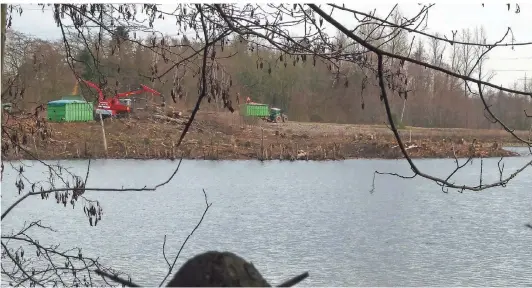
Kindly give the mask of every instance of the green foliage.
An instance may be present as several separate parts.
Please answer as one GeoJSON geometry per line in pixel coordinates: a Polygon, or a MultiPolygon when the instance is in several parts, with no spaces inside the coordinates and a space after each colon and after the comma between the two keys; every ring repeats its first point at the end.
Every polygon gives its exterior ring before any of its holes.
{"type": "Polygon", "coordinates": [[[114,40],[121,43],[129,39],[129,30],[127,27],[123,26],[118,26],[115,30],[114,32],[113,39],[114,40]]]}
{"type": "Polygon", "coordinates": [[[93,82],[98,81],[98,74],[92,57],[91,54],[87,48],[86,48],[82,50],[78,56],[78,58],[81,62],[83,65],[83,71],[81,75],[82,78],[86,80],[91,81],[93,82]]]}

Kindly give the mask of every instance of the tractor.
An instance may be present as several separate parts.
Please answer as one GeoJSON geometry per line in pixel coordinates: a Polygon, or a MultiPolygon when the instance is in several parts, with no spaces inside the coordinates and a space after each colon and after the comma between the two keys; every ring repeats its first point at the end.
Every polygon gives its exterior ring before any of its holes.
{"type": "Polygon", "coordinates": [[[269,122],[277,123],[284,122],[288,121],[287,115],[281,112],[283,111],[279,108],[272,108],[274,107],[270,108],[270,114],[267,120],[269,122]]]}

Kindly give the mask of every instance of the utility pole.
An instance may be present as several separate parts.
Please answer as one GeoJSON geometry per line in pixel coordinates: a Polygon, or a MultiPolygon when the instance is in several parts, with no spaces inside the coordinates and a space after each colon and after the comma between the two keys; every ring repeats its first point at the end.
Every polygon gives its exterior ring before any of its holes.
{"type": "Polygon", "coordinates": [[[529,82],[528,84],[529,79],[527,77],[527,73],[525,72],[524,78],[518,79],[516,80],[519,81],[524,81],[523,84],[523,90],[524,92],[528,92],[530,89],[529,84],[528,86],[529,82]]]}

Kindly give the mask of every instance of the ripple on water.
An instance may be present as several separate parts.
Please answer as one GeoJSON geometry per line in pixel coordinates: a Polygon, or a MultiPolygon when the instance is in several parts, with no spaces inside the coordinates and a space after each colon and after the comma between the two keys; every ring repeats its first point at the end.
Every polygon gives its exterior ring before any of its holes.
{"type": "MultiPolygon", "coordinates": [[[[523,224],[532,221],[531,170],[527,170],[506,187],[478,193],[444,193],[434,184],[421,179],[405,180],[387,176],[377,177],[376,193],[369,193],[374,170],[394,172],[409,171],[404,161],[372,160],[351,160],[342,162],[264,163],[249,161],[230,162],[184,161],[180,171],[172,183],[155,192],[92,192],[89,197],[100,200],[105,210],[104,219],[95,227],[89,227],[81,209],[57,209],[55,203],[34,198],[24,202],[2,224],[2,231],[21,226],[23,220],[41,218],[58,227],[59,233],[38,235],[42,242],[56,243],[59,238],[63,247],[80,245],[85,255],[100,256],[105,263],[131,274],[134,280],[143,285],[157,285],[167,270],[161,251],[163,235],[168,235],[167,253],[174,255],[203,212],[204,200],[201,189],[205,189],[213,205],[202,225],[184,249],[178,266],[194,254],[210,250],[230,250],[253,262],[273,285],[308,270],[311,276],[303,283],[310,286],[516,286],[529,285],[532,278],[532,231],[526,230],[523,224]]],[[[152,185],[165,178],[177,162],[149,161],[94,161],[88,186],[109,186],[118,178],[118,186],[152,185]]],[[[447,160],[419,160],[418,165],[427,171],[441,176],[452,169],[454,164],[447,160]]],[[[12,171],[6,171],[3,182],[2,209],[16,198],[10,184],[14,178],[12,171]]],[[[457,178],[457,181],[478,181],[478,160],[457,178]]],[[[529,158],[505,159],[506,169],[514,169],[529,158]]],[[[67,161],[67,165],[83,174],[85,162],[67,161]]],[[[486,159],[483,164],[490,169],[497,169],[496,160],[486,159]]],[[[489,170],[483,181],[498,177],[497,170],[489,170]]]]}

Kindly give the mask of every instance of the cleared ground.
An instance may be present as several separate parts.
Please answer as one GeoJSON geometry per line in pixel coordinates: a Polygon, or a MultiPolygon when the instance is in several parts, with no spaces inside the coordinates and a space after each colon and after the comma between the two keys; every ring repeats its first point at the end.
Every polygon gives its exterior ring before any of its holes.
{"type": "MultiPolygon", "coordinates": [[[[108,148],[106,153],[103,143],[102,130],[99,122],[79,123],[49,123],[52,132],[49,140],[43,141],[33,138],[26,144],[26,148],[41,159],[89,158],[175,158],[179,157],[207,159],[291,159],[325,160],[330,159],[363,158],[403,158],[390,129],[383,125],[356,125],[325,123],[306,123],[289,121],[285,123],[270,123],[260,120],[245,120],[237,114],[226,112],[200,112],[181,146],[176,148],[179,136],[188,117],[166,121],[159,119],[137,119],[105,120],[106,139],[108,148]]],[[[500,149],[506,145],[516,145],[520,142],[503,130],[439,129],[408,127],[399,131],[409,153],[413,158],[426,157],[489,157],[512,156],[510,152],[500,149]]],[[[32,158],[20,153],[10,153],[7,158],[32,158]]],[[[529,131],[517,131],[517,135],[528,141],[529,131]]]]}

